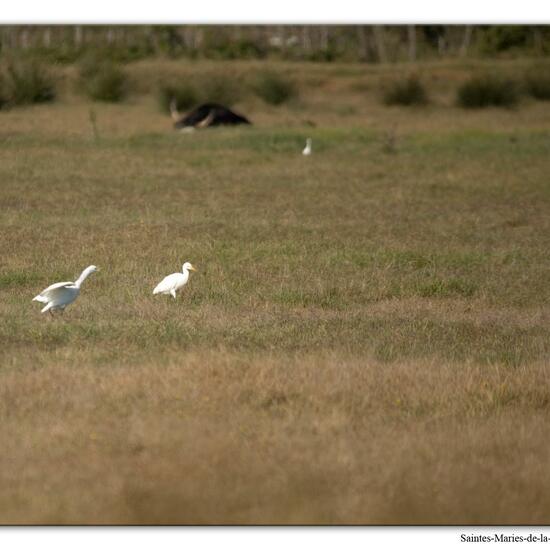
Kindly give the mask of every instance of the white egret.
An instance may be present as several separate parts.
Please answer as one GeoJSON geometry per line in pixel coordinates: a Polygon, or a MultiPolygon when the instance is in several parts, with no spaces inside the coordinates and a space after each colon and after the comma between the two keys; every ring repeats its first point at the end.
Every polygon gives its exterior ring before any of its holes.
{"type": "Polygon", "coordinates": [[[306,145],[302,152],[303,156],[307,156],[311,155],[312,151],[312,140],[311,138],[307,138],[306,141],[306,145]]]}
{"type": "Polygon", "coordinates": [[[189,277],[189,271],[197,271],[190,262],[185,262],[182,267],[182,273],[174,273],[165,277],[153,290],[153,294],[171,294],[175,300],[176,297],[176,292],[182,288],[188,281],[189,277]]]}
{"type": "Polygon", "coordinates": [[[91,265],[84,270],[76,281],[72,282],[62,282],[53,284],[43,290],[40,294],[33,298],[32,300],[47,304],[40,312],[43,313],[49,311],[52,316],[54,310],[59,310],[63,311],[65,307],[75,301],[80,292],[80,288],[85,279],[92,273],[99,270],[96,266],[91,265]]]}

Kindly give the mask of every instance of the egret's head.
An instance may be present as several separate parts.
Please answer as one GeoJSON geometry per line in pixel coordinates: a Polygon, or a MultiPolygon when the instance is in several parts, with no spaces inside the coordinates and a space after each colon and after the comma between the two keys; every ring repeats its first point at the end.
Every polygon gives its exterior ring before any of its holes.
{"type": "Polygon", "coordinates": [[[185,262],[183,266],[183,271],[189,270],[190,271],[197,271],[195,267],[189,262],[185,262]]]}
{"type": "Polygon", "coordinates": [[[83,282],[90,274],[96,272],[94,271],[98,271],[98,268],[94,265],[90,265],[81,273],[79,277],[75,282],[76,286],[80,289],[80,286],[83,282]]]}

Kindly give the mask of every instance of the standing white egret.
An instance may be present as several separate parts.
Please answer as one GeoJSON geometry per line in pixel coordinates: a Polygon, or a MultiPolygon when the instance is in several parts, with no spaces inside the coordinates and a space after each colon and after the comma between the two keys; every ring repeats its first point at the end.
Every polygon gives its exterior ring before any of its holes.
{"type": "Polygon", "coordinates": [[[53,284],[43,290],[40,294],[33,298],[33,300],[47,304],[41,311],[41,313],[49,311],[52,316],[54,310],[64,310],[66,306],[73,302],[78,296],[80,292],[80,288],[85,279],[92,273],[99,270],[96,266],[90,264],[81,274],[75,282],[62,282],[53,284]]]}
{"type": "Polygon", "coordinates": [[[307,156],[311,155],[312,151],[312,140],[311,138],[307,138],[306,141],[306,145],[302,152],[303,156],[307,156]]]}
{"type": "Polygon", "coordinates": [[[153,294],[171,294],[175,300],[176,297],[176,292],[184,286],[188,282],[189,276],[189,271],[197,271],[190,262],[185,262],[182,267],[182,273],[174,273],[165,277],[153,290],[153,294]]]}

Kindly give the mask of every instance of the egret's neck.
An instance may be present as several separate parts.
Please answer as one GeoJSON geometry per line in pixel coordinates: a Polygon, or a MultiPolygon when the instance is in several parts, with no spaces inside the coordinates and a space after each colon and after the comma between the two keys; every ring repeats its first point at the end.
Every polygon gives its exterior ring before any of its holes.
{"type": "Polygon", "coordinates": [[[78,289],[84,281],[90,274],[93,271],[89,268],[86,268],[75,282],[75,285],[78,289]]]}

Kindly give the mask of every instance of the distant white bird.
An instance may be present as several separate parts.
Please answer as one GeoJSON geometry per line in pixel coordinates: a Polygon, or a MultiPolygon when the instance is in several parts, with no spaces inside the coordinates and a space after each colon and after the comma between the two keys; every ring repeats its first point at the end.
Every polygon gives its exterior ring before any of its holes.
{"type": "Polygon", "coordinates": [[[171,294],[175,300],[176,296],[176,292],[184,286],[188,282],[189,276],[189,271],[197,271],[190,262],[185,262],[182,267],[182,273],[174,273],[165,277],[153,290],[153,294],[171,294]]]}
{"type": "Polygon", "coordinates": [[[306,145],[302,152],[303,156],[307,156],[311,155],[312,151],[312,140],[311,138],[307,138],[306,141],[306,145]]]}
{"type": "Polygon", "coordinates": [[[80,288],[85,279],[92,273],[99,270],[96,266],[90,264],[81,274],[75,282],[62,282],[53,284],[43,290],[40,294],[33,298],[33,300],[47,304],[41,311],[41,313],[49,311],[52,316],[54,310],[64,310],[66,306],[73,302],[78,296],[80,292],[80,288]]]}

